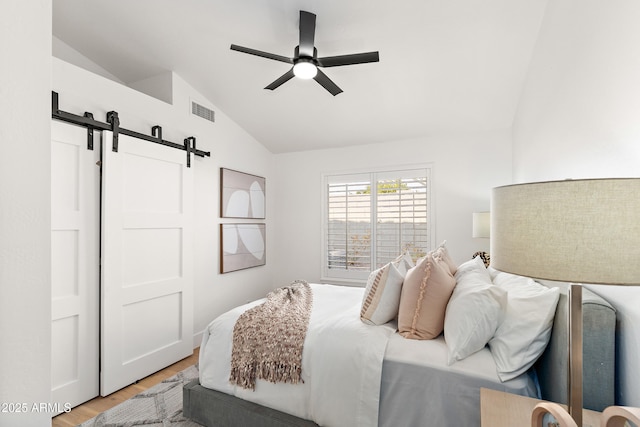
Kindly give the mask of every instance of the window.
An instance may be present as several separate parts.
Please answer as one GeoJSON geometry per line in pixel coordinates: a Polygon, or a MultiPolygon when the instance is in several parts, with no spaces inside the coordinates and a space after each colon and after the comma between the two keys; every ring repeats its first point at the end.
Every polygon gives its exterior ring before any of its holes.
{"type": "Polygon", "coordinates": [[[324,232],[324,247],[323,254],[324,274],[326,278],[351,279],[366,279],[371,271],[380,267],[407,251],[416,259],[426,254],[431,249],[431,237],[430,168],[391,171],[383,171],[355,174],[325,175],[324,232]]]}

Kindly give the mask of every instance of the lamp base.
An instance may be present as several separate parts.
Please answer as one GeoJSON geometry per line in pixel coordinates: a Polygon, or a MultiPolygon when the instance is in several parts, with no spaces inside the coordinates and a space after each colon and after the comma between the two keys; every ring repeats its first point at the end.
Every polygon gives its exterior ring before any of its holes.
{"type": "Polygon", "coordinates": [[[583,329],[582,306],[582,285],[572,283],[569,286],[568,296],[569,304],[569,314],[568,364],[568,403],[569,413],[575,422],[577,426],[582,426],[583,392],[583,379],[582,375],[583,367],[583,329]]]}

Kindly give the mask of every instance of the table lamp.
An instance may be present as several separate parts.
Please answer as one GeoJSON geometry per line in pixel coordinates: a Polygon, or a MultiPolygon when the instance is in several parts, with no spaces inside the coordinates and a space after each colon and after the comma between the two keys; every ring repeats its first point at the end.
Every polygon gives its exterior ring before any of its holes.
{"type": "Polygon", "coordinates": [[[615,178],[611,179],[584,179],[517,184],[493,188],[491,204],[491,265],[498,270],[529,277],[571,283],[569,287],[568,400],[569,414],[577,426],[582,426],[582,292],[581,283],[616,285],[640,285],[640,183],[640,178],[615,178]]]}
{"type": "Polygon", "coordinates": [[[490,238],[490,212],[474,212],[472,218],[472,238],[490,238]]]}

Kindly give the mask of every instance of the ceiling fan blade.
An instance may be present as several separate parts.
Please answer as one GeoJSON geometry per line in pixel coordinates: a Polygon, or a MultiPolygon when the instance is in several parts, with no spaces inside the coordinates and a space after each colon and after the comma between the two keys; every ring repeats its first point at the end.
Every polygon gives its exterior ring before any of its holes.
{"type": "Polygon", "coordinates": [[[328,76],[318,69],[316,76],[313,78],[322,86],[334,96],[338,95],[339,93],[343,92],[328,76]]]}
{"type": "Polygon", "coordinates": [[[370,52],[354,54],[336,56],[320,58],[317,57],[318,65],[324,67],[330,67],[348,65],[377,62],[379,61],[379,52],[370,52]]]}
{"type": "Polygon", "coordinates": [[[294,77],[293,68],[291,68],[291,69],[273,82],[264,88],[266,89],[273,90],[277,88],[289,80],[294,77]]]}
{"type": "Polygon", "coordinates": [[[229,47],[233,50],[237,51],[270,59],[274,60],[288,63],[293,64],[293,58],[289,58],[284,56],[278,55],[257,50],[233,44],[229,47]]]}
{"type": "Polygon", "coordinates": [[[305,11],[300,11],[299,36],[299,56],[314,57],[314,43],[315,31],[316,15],[305,11]]]}

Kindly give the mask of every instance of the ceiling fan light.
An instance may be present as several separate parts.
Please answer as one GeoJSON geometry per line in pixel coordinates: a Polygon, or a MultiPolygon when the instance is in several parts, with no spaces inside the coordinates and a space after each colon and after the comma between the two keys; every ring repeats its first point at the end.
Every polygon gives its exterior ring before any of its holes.
{"type": "Polygon", "coordinates": [[[304,60],[300,60],[295,64],[293,68],[293,72],[295,76],[301,79],[311,79],[315,77],[317,73],[317,67],[313,62],[304,60]]]}

